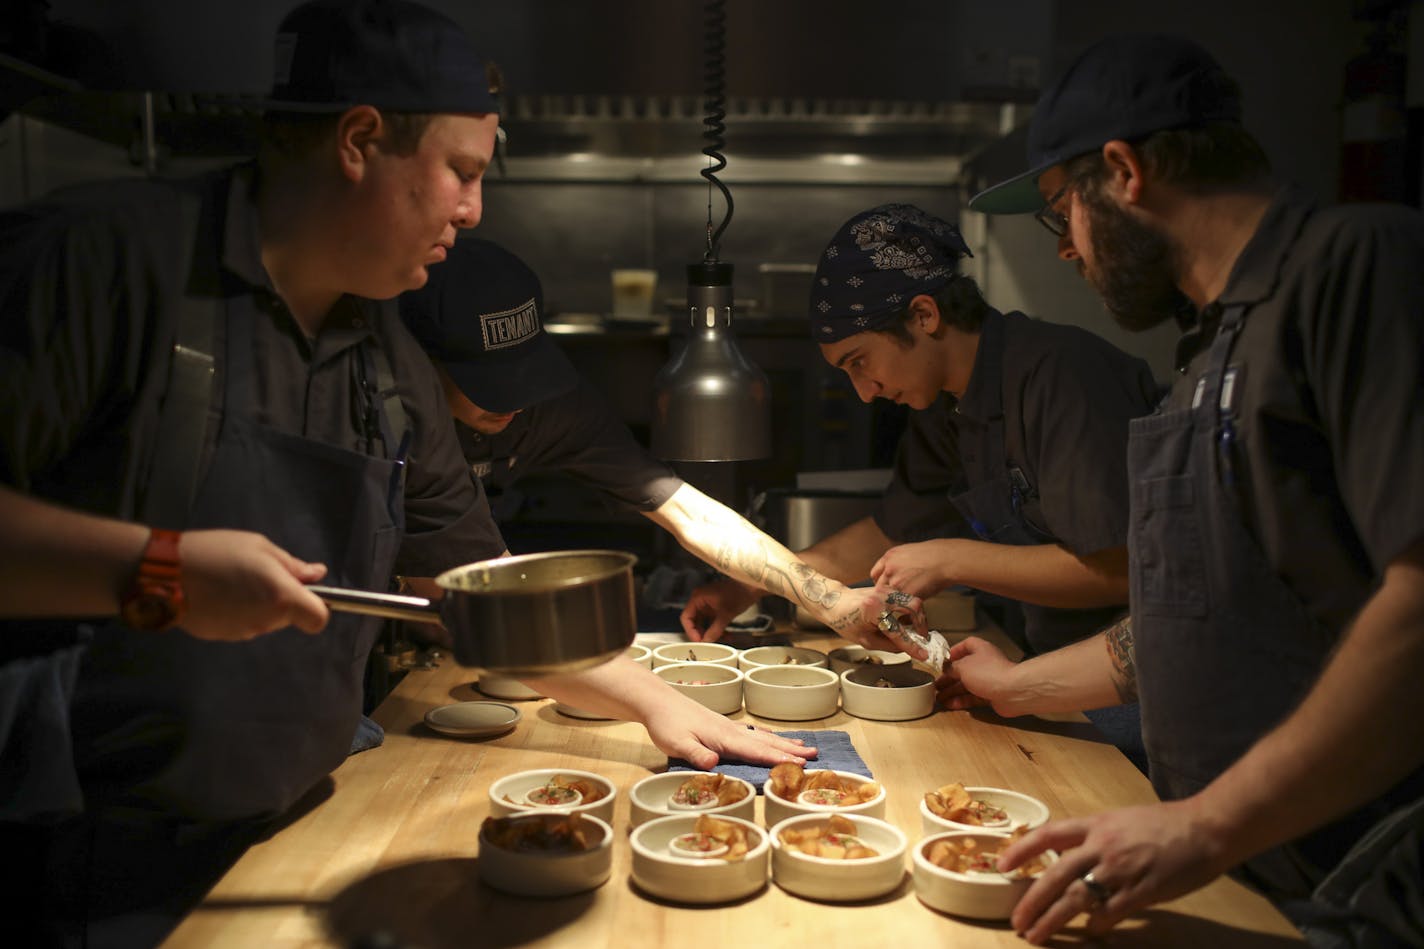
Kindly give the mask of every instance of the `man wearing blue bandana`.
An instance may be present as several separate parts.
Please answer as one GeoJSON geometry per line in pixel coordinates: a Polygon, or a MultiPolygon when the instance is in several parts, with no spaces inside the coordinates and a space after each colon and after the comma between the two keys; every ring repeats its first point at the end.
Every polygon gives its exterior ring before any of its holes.
{"type": "MultiPolygon", "coordinates": [[[[1122,616],[1127,604],[1127,491],[1125,461],[1128,420],[1150,412],[1158,391],[1147,365],[1085,330],[995,310],[984,301],[972,279],[957,273],[957,260],[970,253],[956,228],[914,206],[893,203],[856,214],[840,228],[821,255],[810,298],[811,332],[828,363],[847,372],[861,399],[884,398],[914,409],[897,453],[893,479],[876,513],[799,553],[803,560],[827,575],[850,583],[870,576],[879,586],[925,597],[958,584],[1011,600],[1022,613],[1022,630],[1009,629],[1027,655],[1046,653],[1100,631],[1122,616]]],[[[688,608],[714,618],[707,635],[712,638],[755,592],[722,582],[696,592],[688,608]]],[[[1103,732],[1132,756],[1141,749],[1135,710],[1092,713],[1103,732]]]]}

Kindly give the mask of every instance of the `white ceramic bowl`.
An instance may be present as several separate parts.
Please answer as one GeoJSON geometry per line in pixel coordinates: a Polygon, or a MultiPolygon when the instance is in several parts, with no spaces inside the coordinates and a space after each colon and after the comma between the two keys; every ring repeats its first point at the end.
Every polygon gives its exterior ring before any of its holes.
{"type": "Polygon", "coordinates": [[[595,773],[571,769],[538,769],[518,772],[497,780],[490,785],[491,816],[500,817],[537,810],[556,810],[562,812],[575,812],[597,817],[607,823],[611,823],[617,791],[616,787],[607,779],[595,773]],[[550,785],[557,776],[570,780],[583,780],[606,792],[592,802],[554,806],[530,798],[528,793],[550,785]]]}
{"type": "Polygon", "coordinates": [[[652,649],[644,644],[636,643],[632,643],[628,648],[625,655],[637,664],[650,669],[652,668],[652,649]]]}
{"type": "Polygon", "coordinates": [[[670,802],[672,795],[682,783],[702,772],[674,771],[650,776],[635,783],[629,792],[631,826],[636,827],[651,820],[666,816],[707,813],[716,816],[732,816],[751,821],[755,819],[756,790],[750,783],[732,776],[724,776],[724,780],[742,786],[746,793],[742,799],[730,804],[690,810],[670,802]]]}
{"type": "Polygon", "coordinates": [[[668,846],[673,839],[692,831],[697,819],[696,815],[673,815],[647,821],[633,830],[630,839],[632,852],[631,879],[640,889],[656,897],[681,903],[710,904],[730,902],[750,896],[764,887],[767,882],[770,846],[768,834],[752,822],[739,818],[721,816],[717,819],[738,823],[747,834],[749,850],[741,860],[728,861],[715,857],[686,857],[673,855],[668,846]]]}
{"type": "Polygon", "coordinates": [[[687,662],[711,662],[736,668],[738,651],[734,648],[718,642],[689,642],[667,643],[654,647],[652,651],[652,668],[656,669],[664,665],[687,662]]]}
{"type": "Polygon", "coordinates": [[[746,710],[757,717],[787,721],[802,721],[827,718],[835,714],[839,703],[840,688],[838,676],[828,669],[811,666],[778,666],[753,667],[744,673],[743,694],[746,710]]]}
{"type": "Polygon", "coordinates": [[[935,699],[934,675],[909,664],[902,663],[885,666],[856,666],[841,673],[841,705],[847,713],[860,718],[884,721],[902,721],[925,717],[933,712],[935,699]],[[875,684],[885,680],[892,684],[888,687],[875,684]]]}
{"type": "Polygon", "coordinates": [[[741,710],[743,701],[743,673],[735,667],[716,663],[688,662],[657,666],[652,673],[668,682],[673,688],[719,714],[731,714],[741,710]]]}
{"type": "Polygon", "coordinates": [[[797,665],[828,667],[828,658],[825,653],[805,647],[783,646],[761,646],[743,650],[738,657],[739,668],[744,671],[761,666],[797,665]]]}
{"type": "Polygon", "coordinates": [[[985,831],[1008,832],[1022,825],[1032,829],[1045,823],[1049,817],[1049,809],[1042,801],[1021,793],[1004,789],[969,785],[965,789],[972,799],[982,801],[1007,811],[1008,823],[1000,826],[985,826],[968,824],[947,820],[935,814],[929,807],[922,794],[919,804],[922,832],[927,835],[950,831],[985,831]]]}
{"type": "Polygon", "coordinates": [[[543,698],[542,694],[514,678],[482,670],[475,686],[480,692],[491,697],[506,700],[530,700],[543,698]]]}
{"type": "MultiPolygon", "coordinates": [[[[609,824],[600,818],[581,814],[591,841],[597,840],[590,850],[574,853],[562,853],[505,849],[490,841],[483,826],[479,838],[478,872],[481,879],[492,888],[515,895],[537,897],[557,897],[587,891],[603,884],[610,877],[613,854],[613,833],[609,824]]],[[[531,812],[507,819],[520,822],[541,822],[569,817],[565,813],[531,812]]]]}
{"type": "Polygon", "coordinates": [[[909,654],[879,650],[870,650],[858,645],[850,645],[832,650],[828,655],[829,668],[839,675],[847,669],[868,665],[888,665],[904,663],[909,664],[912,660],[909,654]]]}
{"type": "MultiPolygon", "coordinates": [[[[991,873],[962,873],[944,869],[930,862],[926,855],[937,840],[949,838],[954,839],[973,838],[998,850],[1010,836],[1006,833],[981,830],[974,832],[955,831],[932,835],[922,839],[912,850],[913,876],[916,895],[927,906],[948,914],[976,919],[997,920],[1007,919],[1017,903],[1033,882],[1033,878],[991,873]]],[[[1049,853],[1048,861],[1055,859],[1055,855],[1049,853]]]]}
{"type": "MultiPolygon", "coordinates": [[[[810,803],[803,800],[788,800],[773,792],[769,781],[764,787],[764,821],[769,828],[791,817],[806,815],[824,816],[830,812],[836,812],[853,819],[863,816],[884,819],[887,797],[885,788],[882,784],[876,796],[867,801],[847,806],[840,806],[810,803]]],[[[869,783],[870,779],[852,772],[834,771],[841,777],[857,784],[869,783]]],[[[805,773],[809,775],[824,769],[807,769],[805,773]]]]}
{"type": "Polygon", "coordinates": [[[878,852],[876,857],[847,860],[808,855],[781,842],[781,832],[786,829],[805,830],[811,827],[825,827],[829,817],[823,814],[791,817],[770,828],[772,876],[775,883],[787,891],[806,898],[834,902],[845,902],[877,898],[895,890],[904,879],[907,838],[899,828],[882,820],[861,816],[848,818],[855,827],[855,835],[866,846],[878,852]]]}

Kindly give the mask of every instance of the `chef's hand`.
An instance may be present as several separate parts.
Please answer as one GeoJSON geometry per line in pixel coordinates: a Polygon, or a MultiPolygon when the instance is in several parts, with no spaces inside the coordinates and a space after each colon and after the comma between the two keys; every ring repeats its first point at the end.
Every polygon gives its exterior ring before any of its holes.
{"type": "Polygon", "coordinates": [[[870,577],[879,587],[897,590],[922,597],[931,596],[952,585],[954,581],[946,574],[952,542],[949,538],[922,542],[898,545],[885,552],[870,569],[870,577]]]}
{"type": "Polygon", "coordinates": [[[766,765],[801,761],[816,757],[818,750],[799,741],[783,738],[769,731],[734,722],[677,692],[688,704],[680,703],[666,714],[649,718],[643,722],[654,744],[668,757],[680,757],[701,770],[710,769],[724,759],[766,765]]]}
{"type": "Polygon", "coordinates": [[[710,642],[719,639],[733,619],[752,605],[762,595],[760,591],[729,578],[720,578],[693,590],[680,617],[683,630],[689,640],[710,642]]]}
{"type": "MultiPolygon", "coordinates": [[[[1009,678],[1017,665],[995,646],[980,638],[971,636],[951,645],[943,673],[935,682],[938,704],[943,708],[955,710],[993,704],[1007,695],[1009,678]]],[[[1013,714],[1012,709],[995,707],[1000,714],[1013,714]]]]}
{"type": "Polygon", "coordinates": [[[1059,852],[1059,860],[1050,863],[1017,904],[1010,919],[1015,931],[1031,944],[1041,945],[1080,913],[1088,912],[1087,929],[1093,935],[1103,934],[1122,919],[1149,906],[1178,897],[1205,885],[1229,869],[1227,850],[1210,822],[1199,819],[1194,798],[1111,811],[1083,818],[1054,821],[1031,832],[1004,849],[997,866],[1007,872],[1047,849],[1059,852]],[[1106,899],[1100,903],[1082,877],[1090,871],[1106,899]]]}
{"type": "Polygon", "coordinates": [[[322,600],[304,586],[321,580],[326,574],[325,564],[302,562],[258,533],[230,530],[198,530],[184,532],[179,543],[182,583],[189,608],[180,626],[198,639],[236,641],[247,640],[292,624],[307,633],[318,633],[328,622],[329,612],[322,600]]]}
{"type": "Polygon", "coordinates": [[[830,624],[837,634],[868,649],[906,653],[918,660],[928,659],[928,653],[917,643],[903,634],[903,622],[923,635],[927,630],[922,601],[917,597],[910,596],[890,598],[893,591],[875,588],[849,587],[838,604],[830,624]],[[888,613],[890,621],[884,620],[888,613]]]}

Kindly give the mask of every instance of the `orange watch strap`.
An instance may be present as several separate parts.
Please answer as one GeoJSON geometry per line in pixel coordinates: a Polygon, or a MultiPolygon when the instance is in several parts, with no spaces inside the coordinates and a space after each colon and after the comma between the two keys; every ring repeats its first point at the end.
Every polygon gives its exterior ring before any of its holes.
{"type": "Polygon", "coordinates": [[[155,527],[151,532],[135,578],[121,603],[121,617],[126,624],[136,629],[153,630],[166,629],[179,621],[185,612],[186,602],[181,582],[181,566],[179,549],[182,532],[155,527]]]}

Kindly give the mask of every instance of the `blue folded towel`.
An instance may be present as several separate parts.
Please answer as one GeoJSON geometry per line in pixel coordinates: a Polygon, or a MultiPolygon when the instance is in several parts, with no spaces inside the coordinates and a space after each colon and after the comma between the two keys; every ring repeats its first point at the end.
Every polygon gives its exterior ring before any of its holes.
{"type": "MultiPolygon", "coordinates": [[[[775,733],[788,739],[800,739],[818,749],[818,757],[806,763],[808,769],[826,769],[850,772],[869,778],[874,777],[854,748],[848,733],[837,730],[805,731],[783,731],[775,733]]],[[[737,777],[747,781],[760,793],[771,771],[769,766],[730,761],[722,761],[711,770],[715,772],[737,777]]],[[[700,771],[684,759],[671,758],[668,765],[668,771],[700,771]]]]}
{"type": "Polygon", "coordinates": [[[348,754],[351,755],[380,746],[384,739],[384,731],[382,727],[364,714],[358,724],[348,754]]]}

